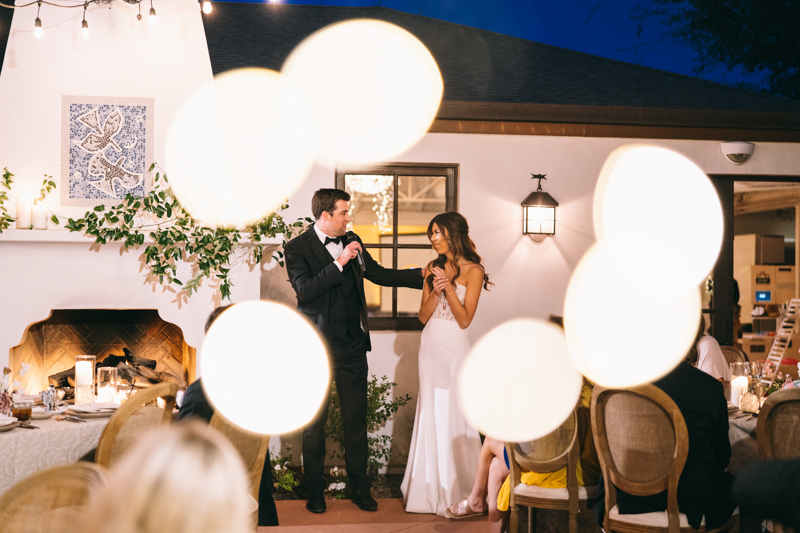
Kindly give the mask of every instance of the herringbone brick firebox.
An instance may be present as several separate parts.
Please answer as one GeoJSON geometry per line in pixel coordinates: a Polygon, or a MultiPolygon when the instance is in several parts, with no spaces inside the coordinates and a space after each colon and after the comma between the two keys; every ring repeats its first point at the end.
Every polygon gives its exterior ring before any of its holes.
{"type": "Polygon", "coordinates": [[[30,371],[21,382],[27,392],[36,392],[47,387],[47,376],[74,367],[75,356],[83,354],[96,355],[99,362],[110,354],[123,355],[122,347],[126,347],[138,356],[156,360],[158,371],[169,372],[189,382],[194,381],[195,369],[195,350],[186,344],[180,328],[161,319],[156,310],[112,310],[91,309],[87,310],[54,310],[48,319],[30,326],[19,345],[11,349],[10,358],[11,367],[15,372],[23,362],[31,365],[30,371]]]}

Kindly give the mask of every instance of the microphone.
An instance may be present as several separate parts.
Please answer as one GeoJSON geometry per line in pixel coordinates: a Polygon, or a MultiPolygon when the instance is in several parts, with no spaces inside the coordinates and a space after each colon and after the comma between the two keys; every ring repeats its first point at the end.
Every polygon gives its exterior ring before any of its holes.
{"type": "MultiPolygon", "coordinates": [[[[357,240],[355,235],[353,231],[349,231],[343,236],[347,244],[348,244],[357,240]]],[[[360,268],[363,273],[366,269],[362,254],[359,250],[357,253],[357,260],[360,268]]]]}

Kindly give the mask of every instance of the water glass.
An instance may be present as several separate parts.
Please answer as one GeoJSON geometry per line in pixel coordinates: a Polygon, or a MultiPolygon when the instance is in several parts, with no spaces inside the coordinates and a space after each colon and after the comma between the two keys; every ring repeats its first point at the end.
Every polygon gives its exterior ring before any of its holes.
{"type": "Polygon", "coordinates": [[[12,416],[18,419],[19,422],[24,423],[29,421],[32,416],[32,412],[33,402],[29,400],[15,400],[12,404],[12,416]]]}

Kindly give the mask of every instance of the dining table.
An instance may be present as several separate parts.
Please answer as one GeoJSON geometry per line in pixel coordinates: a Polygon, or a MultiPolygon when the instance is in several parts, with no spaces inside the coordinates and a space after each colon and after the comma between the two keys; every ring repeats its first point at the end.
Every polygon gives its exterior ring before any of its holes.
{"type": "Polygon", "coordinates": [[[742,468],[758,460],[758,451],[756,430],[757,422],[757,416],[739,411],[735,411],[728,414],[729,428],[728,434],[732,453],[728,468],[728,471],[737,475],[742,468]]]}
{"type": "Polygon", "coordinates": [[[76,462],[96,447],[102,432],[110,418],[98,418],[88,419],[82,422],[72,422],[53,418],[33,420],[29,424],[39,429],[18,428],[0,433],[0,496],[20,481],[41,470],[76,462]]]}

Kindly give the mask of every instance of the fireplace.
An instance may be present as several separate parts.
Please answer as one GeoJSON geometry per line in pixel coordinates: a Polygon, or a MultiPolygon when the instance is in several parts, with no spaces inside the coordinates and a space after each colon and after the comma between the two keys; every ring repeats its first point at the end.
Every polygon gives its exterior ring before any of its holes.
{"type": "Polygon", "coordinates": [[[30,365],[30,371],[21,379],[23,390],[35,392],[47,388],[48,376],[72,368],[75,364],[75,356],[83,354],[95,355],[99,363],[109,355],[123,355],[123,348],[127,348],[137,356],[155,360],[157,371],[166,372],[189,383],[195,379],[195,350],[186,343],[180,328],[162,319],[156,310],[122,310],[89,309],[85,310],[54,310],[50,317],[29,327],[19,345],[12,348],[10,354],[10,367],[16,372],[24,362],[30,365]]]}
{"type": "MultiPolygon", "coordinates": [[[[31,231],[9,229],[0,234],[0,367],[9,366],[16,372],[23,361],[32,364],[31,375],[24,380],[29,392],[38,392],[46,383],[47,376],[74,366],[74,355],[84,353],[104,358],[110,353],[121,354],[122,347],[128,347],[134,354],[146,357],[151,348],[159,361],[158,367],[190,382],[195,378],[194,360],[191,355],[203,342],[205,321],[212,310],[223,303],[214,284],[204,281],[198,292],[189,297],[178,287],[158,284],[158,279],[147,275],[143,252],[148,244],[127,250],[118,244],[96,245],[91,238],[64,230],[31,231]]],[[[245,258],[249,252],[245,246],[231,267],[232,302],[260,299],[260,266],[248,263],[245,258]]],[[[191,276],[191,266],[178,262],[178,276],[185,280],[191,276]]]]}

